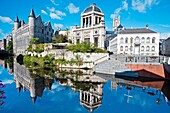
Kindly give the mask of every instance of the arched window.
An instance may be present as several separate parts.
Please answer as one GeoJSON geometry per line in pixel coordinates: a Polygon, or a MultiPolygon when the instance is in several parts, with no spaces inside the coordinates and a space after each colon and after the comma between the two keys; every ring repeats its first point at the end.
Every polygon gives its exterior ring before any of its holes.
{"type": "Polygon", "coordinates": [[[120,43],[124,43],[123,36],[120,41],[120,43]]]}
{"type": "Polygon", "coordinates": [[[135,43],[140,43],[140,38],[137,36],[135,39],[135,43]]]}
{"type": "Polygon", "coordinates": [[[123,51],[123,46],[121,46],[120,49],[120,51],[123,51]]]}
{"type": "Polygon", "coordinates": [[[155,37],[152,38],[152,43],[155,43],[155,37]]]}
{"type": "Polygon", "coordinates": [[[142,46],[141,49],[141,51],[144,51],[144,46],[142,46]]]}
{"type": "Polygon", "coordinates": [[[155,51],[155,46],[152,46],[152,51],[155,51]]]}
{"type": "Polygon", "coordinates": [[[128,43],[128,37],[126,37],[125,42],[126,43],[128,43]]]}
{"type": "Polygon", "coordinates": [[[149,43],[150,43],[150,37],[147,37],[147,38],[146,42],[149,43]]]}
{"type": "Polygon", "coordinates": [[[150,49],[150,47],[148,45],[146,48],[146,51],[149,51],[150,49]]]}
{"type": "Polygon", "coordinates": [[[145,39],[146,38],[142,37],[141,43],[145,43],[145,39]]]}
{"type": "Polygon", "coordinates": [[[128,51],[128,46],[126,46],[125,49],[125,51],[128,51]]]}

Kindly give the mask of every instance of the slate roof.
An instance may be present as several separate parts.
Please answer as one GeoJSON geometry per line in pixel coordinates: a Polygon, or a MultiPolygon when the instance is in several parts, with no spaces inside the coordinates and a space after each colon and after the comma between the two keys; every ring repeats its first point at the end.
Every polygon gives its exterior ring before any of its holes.
{"type": "Polygon", "coordinates": [[[119,32],[119,34],[130,34],[143,33],[158,33],[149,29],[143,28],[139,28],[137,29],[126,29],[119,32]]]}
{"type": "Polygon", "coordinates": [[[122,28],[124,27],[120,24],[117,28],[122,28]]]}
{"type": "Polygon", "coordinates": [[[14,21],[15,22],[19,22],[18,15],[14,21]]]}
{"type": "Polygon", "coordinates": [[[99,10],[101,9],[97,7],[96,4],[92,3],[94,4],[92,4],[87,8],[85,9],[84,13],[87,13],[92,11],[101,12],[103,11],[99,10]],[[94,5],[94,10],[93,8],[94,5]]]}

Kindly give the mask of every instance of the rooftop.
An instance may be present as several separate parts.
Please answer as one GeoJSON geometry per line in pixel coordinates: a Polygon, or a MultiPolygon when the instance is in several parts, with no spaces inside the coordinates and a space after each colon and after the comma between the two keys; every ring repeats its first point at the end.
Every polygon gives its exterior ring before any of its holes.
{"type": "Polygon", "coordinates": [[[119,34],[130,34],[143,33],[156,33],[156,32],[149,29],[143,28],[139,28],[135,29],[126,29],[119,32],[119,34]]]}
{"type": "Polygon", "coordinates": [[[97,7],[95,3],[94,3],[89,6],[89,7],[85,9],[83,13],[87,13],[93,11],[100,12],[101,13],[102,12],[100,8],[97,7]]]}

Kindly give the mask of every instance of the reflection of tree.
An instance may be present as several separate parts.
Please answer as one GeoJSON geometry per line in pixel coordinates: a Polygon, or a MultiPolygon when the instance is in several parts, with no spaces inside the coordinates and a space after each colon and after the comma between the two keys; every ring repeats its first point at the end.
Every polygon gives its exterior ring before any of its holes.
{"type": "Polygon", "coordinates": [[[4,103],[4,99],[6,98],[4,90],[5,87],[6,89],[6,86],[5,85],[1,83],[3,81],[0,81],[0,105],[1,107],[4,103]]]}

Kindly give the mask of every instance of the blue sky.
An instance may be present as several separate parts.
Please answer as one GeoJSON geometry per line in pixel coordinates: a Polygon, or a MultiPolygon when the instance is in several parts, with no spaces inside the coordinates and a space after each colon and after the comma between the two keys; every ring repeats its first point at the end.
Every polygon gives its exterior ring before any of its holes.
{"type": "Polygon", "coordinates": [[[96,3],[97,6],[101,8],[105,15],[105,23],[107,30],[111,30],[112,28],[112,22],[114,17],[116,17],[120,16],[121,20],[121,24],[127,28],[138,28],[145,27],[146,24],[149,24],[149,28],[156,31],[161,33],[162,38],[167,38],[170,34],[170,15],[168,11],[170,8],[170,1],[168,0],[113,0],[61,0],[2,0],[0,6],[0,39],[4,37],[7,33],[10,33],[13,26],[13,20],[15,19],[16,15],[18,15],[20,20],[25,20],[23,21],[28,22],[28,17],[31,9],[33,6],[36,16],[40,14],[44,22],[49,21],[51,22],[54,29],[56,29],[58,26],[64,29],[71,26],[76,25],[80,25],[80,16],[84,9],[88,7],[91,3],[96,3]]]}

